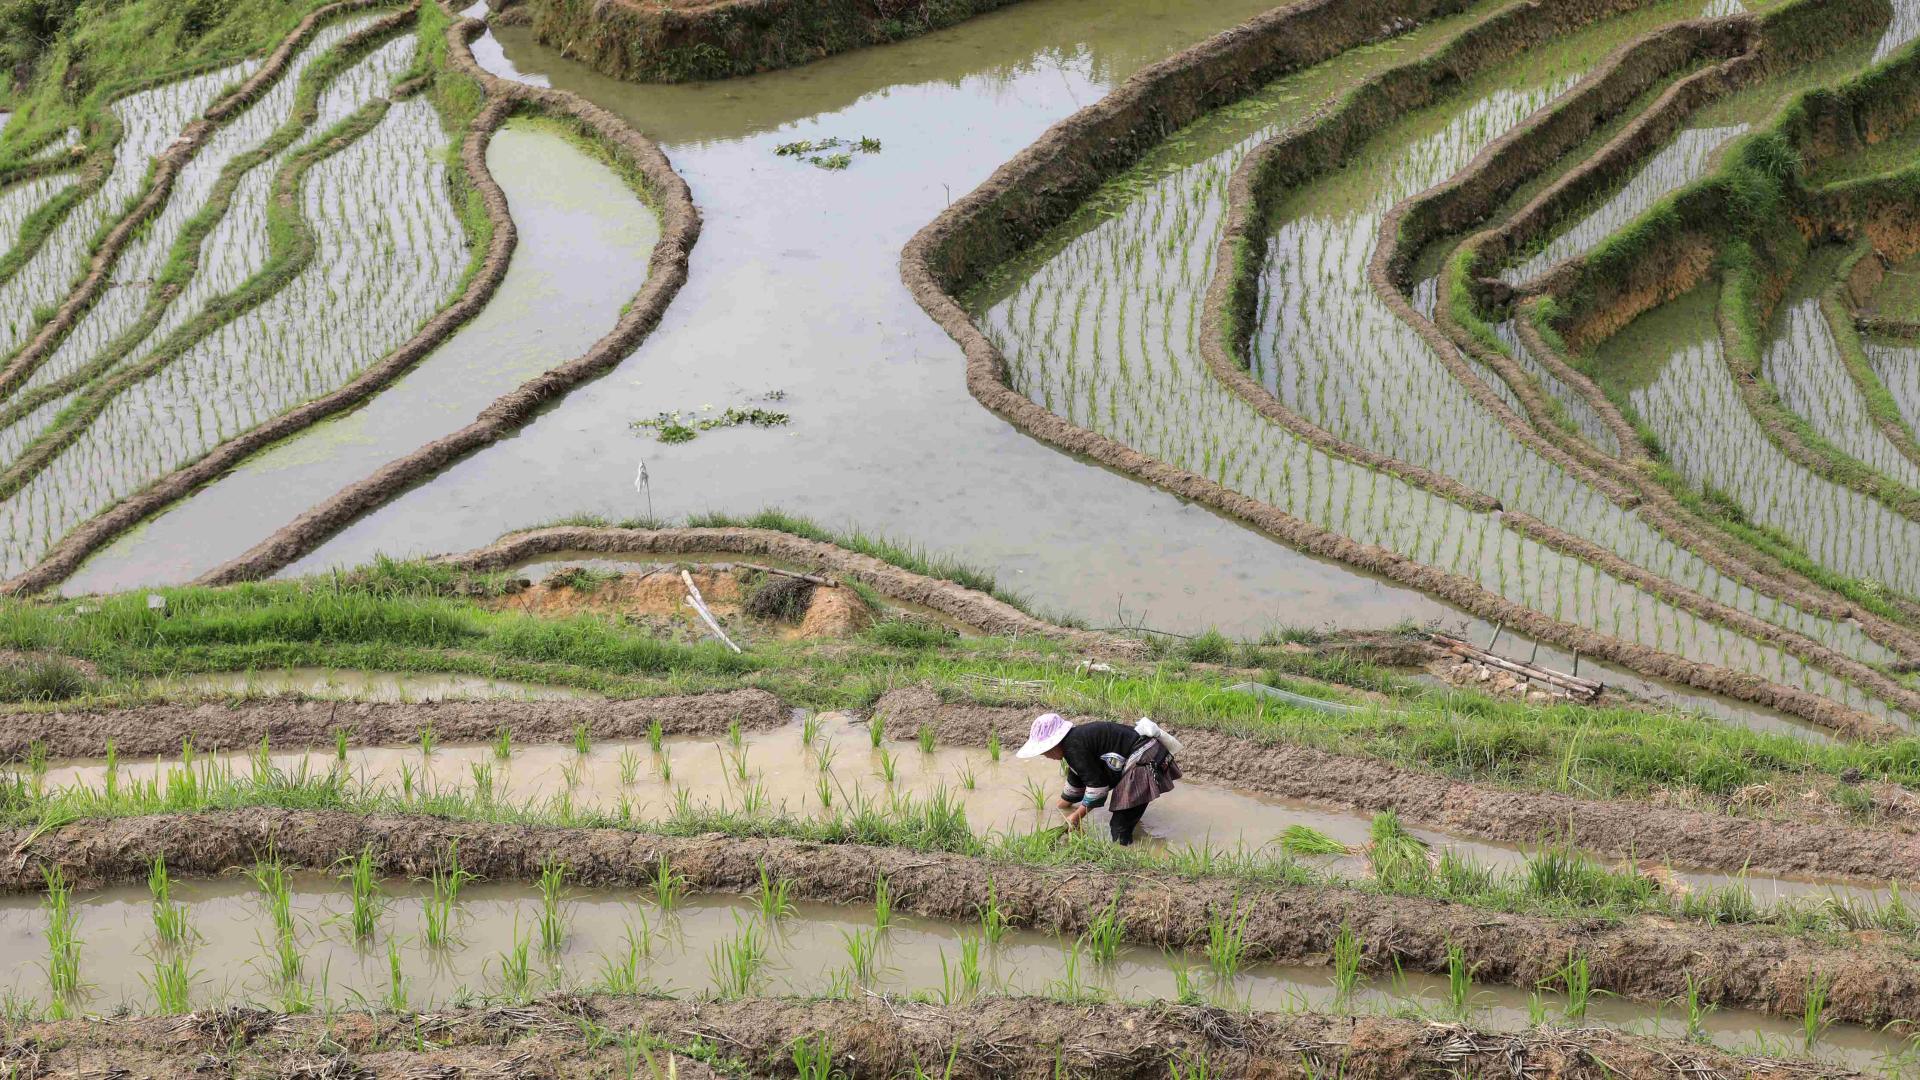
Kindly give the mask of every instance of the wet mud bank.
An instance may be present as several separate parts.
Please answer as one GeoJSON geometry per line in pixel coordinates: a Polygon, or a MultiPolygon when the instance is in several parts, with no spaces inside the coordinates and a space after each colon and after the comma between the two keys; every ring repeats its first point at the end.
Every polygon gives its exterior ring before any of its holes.
{"type": "MultiPolygon", "coordinates": [[[[197,584],[225,584],[268,577],[308,554],[349,525],[466,456],[519,430],[547,404],[616,366],[650,334],[687,278],[689,253],[700,232],[700,219],[689,188],[656,144],[611,113],[571,93],[503,80],[483,70],[475,61],[468,43],[485,30],[485,23],[469,17],[448,27],[448,53],[453,68],[483,85],[496,128],[515,110],[533,111],[569,125],[606,148],[616,161],[636,174],[660,220],[660,235],[651,252],[645,284],[626,306],[614,327],[581,355],[537,375],[492,401],[469,425],[427,443],[322,500],[246,552],[201,576],[197,584]]],[[[484,170],[484,149],[467,153],[484,170]]]]}
{"type": "Polygon", "coordinates": [[[629,81],[674,83],[726,78],[799,65],[847,50],[892,42],[943,28],[1020,0],[673,0],[664,4],[634,0],[520,0],[504,11],[513,21],[529,23],[539,41],[607,76],[629,81]]]}
{"type": "Polygon", "coordinates": [[[790,722],[793,711],[766,690],[738,690],[721,693],[618,701],[522,701],[492,700],[407,703],[289,700],[151,705],[106,711],[9,714],[0,733],[0,759],[23,760],[37,741],[52,758],[90,758],[104,756],[109,739],[119,755],[137,757],[177,754],[188,741],[198,751],[247,749],[265,741],[279,749],[330,747],[343,731],[349,746],[406,746],[428,729],[442,743],[482,743],[506,728],[518,742],[567,742],[582,725],[593,739],[643,740],[656,720],[666,735],[723,735],[735,723],[744,731],[768,730],[790,722]]]}
{"type": "MultiPolygon", "coordinates": [[[[956,1080],[1096,1075],[1124,1080],[1163,1080],[1171,1063],[1205,1061],[1212,1075],[1278,1077],[1339,1075],[1357,1080],[1392,1080],[1411,1075],[1525,1075],[1551,1080],[1594,1080],[1625,1075],[1650,1079],[1740,1075],[1762,1080],[1859,1075],[1846,1069],[1784,1059],[1745,1057],[1703,1047],[1588,1028],[1489,1034],[1460,1024],[1400,1018],[1242,1012],[1172,1005],[1075,1004],[1043,999],[988,998],[951,1006],[883,999],[687,1001],[564,995],[533,1003],[407,1014],[340,1012],[322,1018],[234,1008],[175,1017],[67,1021],[29,1025],[10,1033],[8,1056],[59,1074],[107,1065],[155,1075],[195,1071],[213,1055],[236,1065],[256,1065],[276,1075],[395,1075],[517,1074],[536,1059],[551,1077],[623,1075],[622,1048],[583,1035],[588,1028],[654,1034],[672,1046],[703,1038],[771,1075],[790,1076],[793,1045],[825,1035],[835,1069],[851,1080],[887,1080],[930,1068],[956,1080]]],[[[675,1059],[676,1075],[693,1080],[718,1075],[695,1061],[675,1059]]],[[[664,1072],[667,1052],[653,1054],[664,1072]]]]}
{"type": "MultiPolygon", "coordinates": [[[[1181,765],[1196,779],[1282,798],[1303,799],[1370,812],[1390,810],[1415,823],[1459,834],[1526,846],[1561,838],[1616,858],[1670,859],[1677,865],[1867,879],[1920,878],[1920,837],[1902,830],[1862,828],[1821,822],[1751,818],[1623,801],[1585,800],[1547,792],[1514,791],[1457,781],[1379,761],[1185,727],[1177,733],[1188,748],[1181,765]]],[[[911,739],[923,724],[932,727],[942,743],[978,745],[995,733],[1005,743],[1026,729],[1035,710],[942,702],[929,690],[889,692],[874,707],[892,737],[911,739]]]]}
{"type": "Polygon", "coordinates": [[[1105,652],[1137,653],[1137,643],[1061,626],[1036,618],[993,596],[954,583],[905,570],[877,558],[776,530],[748,528],[676,528],[652,530],[565,526],[511,534],[486,547],[433,560],[441,564],[476,571],[508,570],[543,556],[564,552],[690,556],[720,553],[774,559],[866,585],[890,599],[932,610],[987,635],[1050,637],[1105,652]]]}
{"type": "Polygon", "coordinates": [[[1308,964],[1326,964],[1335,938],[1346,927],[1364,943],[1366,970],[1446,971],[1450,946],[1462,950],[1476,980],[1529,987],[1554,980],[1573,954],[1589,958],[1595,988],[1635,1000],[1662,1001],[1685,993],[1689,974],[1714,1004],[1798,1016],[1809,985],[1829,986],[1825,1016],[1835,1022],[1881,1024],[1920,1013],[1920,971],[1898,948],[1858,941],[1837,945],[1760,930],[1635,919],[1614,923],[1509,915],[1447,903],[1323,887],[1270,885],[1252,893],[1233,880],[1081,869],[1069,873],[933,852],[724,835],[669,837],[621,830],[548,828],[313,811],[252,810],[83,822],[0,835],[15,856],[0,873],[0,888],[29,892],[44,888],[43,871],[57,866],[78,889],[145,879],[157,854],[178,876],[215,876],[271,853],[292,868],[328,868],[345,853],[367,851],[379,873],[417,876],[432,872],[455,843],[462,866],[490,880],[536,881],[544,863],[565,862],[572,884],[634,888],[651,882],[663,857],[695,892],[751,892],[764,873],[791,879],[795,899],[871,904],[877,878],[886,878],[895,911],[970,923],[992,897],[1014,926],[1074,936],[1113,903],[1133,944],[1174,949],[1200,949],[1219,918],[1243,919],[1249,958],[1308,964]]]}

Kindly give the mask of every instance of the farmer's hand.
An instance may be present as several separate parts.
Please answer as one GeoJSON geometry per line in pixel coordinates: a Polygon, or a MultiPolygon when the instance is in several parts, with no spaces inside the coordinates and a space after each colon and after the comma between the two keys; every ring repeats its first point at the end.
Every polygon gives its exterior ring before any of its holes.
{"type": "Polygon", "coordinates": [[[1070,831],[1079,831],[1084,818],[1091,808],[1081,803],[1067,813],[1066,825],[1070,831]]]}

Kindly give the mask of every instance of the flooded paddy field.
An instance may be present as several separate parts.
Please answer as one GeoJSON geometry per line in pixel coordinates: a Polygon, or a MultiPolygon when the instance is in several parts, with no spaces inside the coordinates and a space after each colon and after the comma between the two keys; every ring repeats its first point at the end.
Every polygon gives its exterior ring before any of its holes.
{"type": "Polygon", "coordinates": [[[443,1075],[542,1056],[558,1075],[639,1074],[655,1050],[698,1075],[919,1076],[936,1050],[952,1075],[1388,1075],[1485,1065],[1541,1075],[1908,1075],[1916,1057],[1920,772],[1920,5],[1908,0],[1203,0],[1042,0],[845,12],[829,0],[615,3],[350,0],[185,15],[155,0],[110,17],[83,3],[24,39],[0,27],[0,409],[0,874],[0,1061],[42,1046],[77,1072],[134,1044],[149,1072],[216,1038],[279,1075],[443,1075]],[[304,1071],[287,1039],[313,1022],[332,1072],[304,1071]],[[1024,1002],[1020,1053],[976,1031],[1024,1002]],[[1076,1025],[1139,1033],[1092,1048],[1076,1025]]]}

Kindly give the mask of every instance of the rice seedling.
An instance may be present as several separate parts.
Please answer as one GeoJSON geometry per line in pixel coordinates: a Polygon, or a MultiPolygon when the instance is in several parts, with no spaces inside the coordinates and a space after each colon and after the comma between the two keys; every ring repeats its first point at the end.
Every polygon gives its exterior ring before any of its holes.
{"type": "Polygon", "coordinates": [[[844,1080],[847,1074],[833,1067],[833,1047],[826,1032],[819,1032],[811,1041],[805,1037],[795,1040],[791,1047],[791,1059],[794,1067],[796,1080],[844,1080]]]}
{"type": "Polygon", "coordinates": [[[388,945],[389,981],[384,1003],[389,1010],[397,1013],[407,1011],[409,1004],[407,980],[404,974],[398,942],[390,939],[388,945]]]}
{"type": "Polygon", "coordinates": [[[418,739],[422,757],[431,757],[435,750],[436,744],[436,736],[431,724],[427,724],[420,729],[418,739]]]}
{"type": "Polygon", "coordinates": [[[162,1015],[181,1015],[191,1011],[190,995],[192,978],[185,956],[173,955],[154,959],[152,976],[144,976],[154,1001],[155,1010],[162,1015]]]}
{"type": "Polygon", "coordinates": [[[893,907],[889,884],[883,873],[876,877],[874,906],[876,930],[883,933],[891,926],[893,913],[893,907]]]}
{"type": "Polygon", "coordinates": [[[581,722],[575,725],[573,733],[573,744],[576,754],[583,756],[589,754],[591,749],[591,739],[587,723],[581,722]]]}
{"type": "Polygon", "coordinates": [[[716,993],[724,1000],[743,998],[752,994],[767,956],[766,941],[762,930],[756,923],[736,921],[736,932],[732,937],[716,943],[710,955],[709,966],[716,993]]]}
{"type": "Polygon", "coordinates": [[[828,742],[822,742],[815,750],[815,763],[817,771],[823,774],[830,773],[833,762],[836,756],[835,748],[828,742]]]}
{"type": "Polygon", "coordinates": [[[481,804],[491,803],[494,798],[494,772],[492,764],[483,762],[472,762],[470,766],[470,772],[473,779],[473,798],[481,804]]]}
{"type": "Polygon", "coordinates": [[[637,781],[640,763],[639,757],[631,748],[622,750],[618,758],[619,781],[622,787],[632,787],[637,781]]]}
{"type": "Polygon", "coordinates": [[[998,733],[991,733],[988,737],[986,748],[991,762],[998,763],[1001,758],[1001,741],[998,733]]]}
{"type": "Polygon", "coordinates": [[[887,750],[883,748],[877,751],[877,772],[886,784],[890,785],[895,782],[897,774],[897,759],[887,750]]]}
{"type": "Polygon", "coordinates": [[[1824,1018],[1832,977],[1824,975],[1815,975],[1810,977],[1806,986],[1803,1007],[1802,1023],[1804,1038],[1804,1049],[1810,1053],[1831,1022],[1824,1018]]]}
{"type": "Polygon", "coordinates": [[[1237,900],[1232,910],[1224,914],[1217,910],[1210,913],[1208,925],[1208,937],[1205,952],[1216,981],[1223,983],[1231,982],[1237,975],[1246,955],[1245,931],[1252,909],[1242,910],[1237,900]]]}
{"type": "Polygon", "coordinates": [[[345,762],[348,758],[348,733],[343,728],[335,731],[335,753],[337,762],[345,762]]]}
{"type": "Polygon", "coordinates": [[[1464,1018],[1469,1011],[1472,992],[1472,973],[1465,959],[1463,947],[1456,942],[1448,941],[1446,946],[1448,989],[1448,999],[1456,1015],[1464,1018]]]}
{"type": "Polygon", "coordinates": [[[963,765],[958,775],[963,790],[975,790],[977,785],[977,777],[971,765],[963,765]]]}
{"type": "Polygon", "coordinates": [[[43,867],[42,874],[47,893],[42,905],[47,914],[46,940],[48,947],[47,974],[53,1008],[64,1011],[80,990],[80,963],[81,945],[77,931],[77,920],[71,904],[72,889],[59,866],[43,867]]]}
{"type": "Polygon", "coordinates": [[[1115,959],[1125,932],[1125,918],[1119,912],[1118,899],[1116,895],[1090,922],[1086,936],[1089,953],[1096,964],[1111,964],[1115,959]]]}
{"type": "Polygon", "coordinates": [[[254,752],[252,759],[252,768],[256,778],[264,779],[270,776],[273,770],[269,739],[267,735],[263,734],[254,752]]]}
{"type": "Polygon", "coordinates": [[[1082,961],[1085,938],[1076,938],[1068,946],[1062,960],[1060,976],[1048,984],[1049,995],[1068,1002],[1083,1002],[1097,999],[1099,995],[1082,977],[1082,961]]]}
{"type": "Polygon", "coordinates": [[[1348,853],[1348,848],[1327,834],[1302,824],[1295,823],[1287,826],[1280,838],[1281,849],[1289,854],[1299,856],[1344,855],[1348,853]]]}
{"type": "Polygon", "coordinates": [[[1708,1038],[1705,1027],[1706,1017],[1717,1007],[1712,1003],[1704,1000],[1701,987],[1693,974],[1688,972],[1685,978],[1685,988],[1682,1002],[1686,1011],[1687,1022],[1686,1037],[1689,1042],[1707,1042],[1708,1038]]]}
{"type": "Polygon", "coordinates": [[[103,791],[106,798],[110,801],[116,798],[119,790],[118,783],[119,778],[118,751],[114,740],[110,738],[106,741],[103,780],[103,791]]]}
{"type": "Polygon", "coordinates": [[[1360,941],[1349,926],[1343,924],[1334,941],[1332,949],[1336,1002],[1343,1004],[1348,1001],[1359,982],[1363,949],[1360,941]]]}
{"type": "Polygon", "coordinates": [[[156,940],[163,948],[175,948],[185,943],[191,933],[187,920],[185,908],[172,898],[172,882],[167,870],[163,856],[156,856],[150,865],[149,880],[152,919],[154,924],[156,940]]]}
{"type": "Polygon", "coordinates": [[[530,954],[531,937],[522,933],[517,918],[508,949],[499,956],[500,982],[503,995],[514,1001],[527,1001],[530,986],[532,970],[530,954]]]}
{"type": "Polygon", "coordinates": [[[1204,1003],[1205,999],[1195,986],[1193,979],[1195,967],[1186,960],[1184,955],[1170,949],[1164,953],[1174,984],[1174,999],[1176,1003],[1185,1006],[1196,1006],[1204,1003]]]}
{"type": "Polygon", "coordinates": [[[662,783],[671,783],[673,771],[670,757],[663,753],[657,759],[659,775],[662,783]]]}
{"type": "Polygon", "coordinates": [[[659,857],[650,885],[653,902],[664,913],[673,911],[679,904],[687,888],[684,877],[672,869],[665,854],[659,857]]]}
{"type": "Polygon", "coordinates": [[[1169,1060],[1168,1064],[1170,1080],[1213,1080],[1214,1074],[1207,1058],[1202,1055],[1192,1055],[1183,1053],[1169,1060]]]}
{"type": "Polygon", "coordinates": [[[935,732],[931,725],[922,724],[917,731],[917,741],[920,748],[923,753],[931,754],[935,747],[935,732]]]}
{"type": "Polygon", "coordinates": [[[249,875],[262,897],[277,935],[282,936],[291,936],[294,930],[290,882],[283,864],[275,860],[263,860],[256,863],[249,875]]]}
{"type": "Polygon", "coordinates": [[[496,732],[493,742],[493,753],[496,758],[503,761],[508,760],[512,757],[513,749],[513,740],[511,730],[502,725],[496,732]]]}
{"type": "Polygon", "coordinates": [[[831,808],[833,796],[833,785],[831,777],[823,772],[816,777],[816,794],[823,808],[831,808]]]}
{"type": "Polygon", "coordinates": [[[877,749],[881,746],[884,734],[884,725],[880,718],[876,716],[869,721],[868,730],[871,748],[877,749]]]}
{"type": "Polygon", "coordinates": [[[776,879],[771,876],[766,864],[762,862],[759,869],[759,879],[756,900],[761,917],[769,925],[792,916],[797,910],[789,898],[793,883],[791,879],[783,877],[776,879]]]}
{"type": "Polygon", "coordinates": [[[1010,928],[1010,920],[1005,910],[1000,904],[997,897],[997,887],[994,881],[990,878],[988,886],[986,903],[979,908],[980,919],[983,935],[989,946],[998,946],[1010,928]]]}
{"type": "Polygon", "coordinates": [[[338,878],[349,886],[351,901],[350,924],[354,938],[359,941],[366,941],[374,935],[380,915],[384,909],[385,901],[378,880],[370,843],[357,855],[343,860],[345,867],[338,878]]]}
{"type": "Polygon", "coordinates": [[[661,721],[657,717],[650,720],[647,735],[647,739],[650,750],[657,755],[662,753],[664,744],[664,733],[661,721]]]}
{"type": "Polygon", "coordinates": [[[743,734],[740,722],[736,717],[729,721],[727,736],[729,745],[736,751],[743,751],[743,734]]]}
{"type": "Polygon", "coordinates": [[[630,925],[624,935],[624,948],[612,956],[602,957],[599,987],[608,993],[632,995],[642,993],[649,983],[642,972],[651,957],[653,931],[642,914],[639,933],[630,925]]]}
{"type": "Polygon", "coordinates": [[[559,951],[565,941],[567,920],[563,905],[566,867],[564,863],[550,859],[541,865],[538,883],[541,895],[541,908],[538,921],[539,936],[543,951],[551,954],[559,951]]]}
{"type": "Polygon", "coordinates": [[[1570,956],[1567,964],[1557,974],[1568,996],[1562,1013],[1570,1023],[1578,1024],[1584,1021],[1592,996],[1597,992],[1592,987],[1592,979],[1588,959],[1584,953],[1577,953],[1570,956]]]}
{"type": "Polygon", "coordinates": [[[1044,815],[1048,801],[1048,793],[1045,787],[1035,780],[1026,779],[1024,790],[1028,800],[1033,806],[1036,815],[1044,815]]]}
{"type": "Polygon", "coordinates": [[[849,970],[855,984],[865,984],[872,981],[875,975],[879,946],[879,932],[875,930],[859,930],[851,933],[841,931],[850,963],[849,970]]]}
{"type": "Polygon", "coordinates": [[[821,723],[816,713],[809,712],[803,717],[802,730],[802,743],[806,746],[812,747],[821,734],[821,723]]]}

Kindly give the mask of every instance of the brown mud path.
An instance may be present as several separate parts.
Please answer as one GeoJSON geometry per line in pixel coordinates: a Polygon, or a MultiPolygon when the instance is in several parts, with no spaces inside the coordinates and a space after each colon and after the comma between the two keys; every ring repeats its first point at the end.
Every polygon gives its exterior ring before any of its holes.
{"type": "Polygon", "coordinates": [[[764,874],[791,879],[794,898],[852,905],[873,903],[876,878],[886,878],[895,909],[935,919],[972,922],[992,896],[1014,925],[1072,937],[1114,902],[1133,944],[1186,950],[1204,947],[1215,918],[1243,919],[1249,958],[1296,964],[1327,964],[1334,939],[1347,927],[1363,944],[1365,970],[1446,971],[1450,945],[1461,949],[1477,980],[1529,987],[1554,980],[1573,954],[1588,957],[1594,988],[1634,1000],[1661,1002],[1685,993],[1689,975],[1715,1005],[1797,1016],[1815,979],[1830,986],[1825,1016],[1833,1021],[1877,1025],[1920,1015],[1920,967],[1901,949],[1861,936],[1837,945],[1760,928],[1684,924],[1644,917],[1616,921],[1513,915],[1446,902],[1319,886],[1294,886],[1083,867],[1035,867],[938,852],[717,834],[677,837],[614,829],[559,828],[324,811],[251,809],[80,821],[61,826],[0,831],[0,845],[15,854],[0,867],[0,889],[29,893],[44,888],[43,871],[58,866],[78,889],[145,879],[156,855],[178,876],[217,876],[272,853],[293,868],[325,868],[347,853],[367,851],[381,874],[429,874],[455,843],[463,867],[491,880],[533,881],[554,860],[566,864],[569,882],[584,887],[644,888],[665,858],[695,892],[751,893],[764,874]]]}
{"type": "MultiPolygon", "coordinates": [[[[1646,802],[1588,800],[1550,792],[1509,790],[1465,782],[1385,762],[1280,742],[1269,743],[1183,725],[1177,732],[1186,749],[1181,765],[1193,779],[1281,798],[1301,799],[1368,812],[1392,810],[1410,822],[1456,834],[1521,845],[1564,839],[1611,857],[1665,859],[1691,867],[1880,880],[1920,878],[1920,834],[1906,828],[1872,828],[1817,821],[1764,818],[1654,805],[1646,802]]],[[[940,743],[983,746],[989,734],[998,734],[1004,746],[1021,741],[1037,709],[945,703],[928,690],[897,690],[882,697],[874,709],[894,738],[912,738],[923,723],[933,728],[940,743]]],[[[1808,812],[1788,802],[1787,813],[1808,812]]]]}
{"type": "MultiPolygon", "coordinates": [[[[187,1075],[215,1065],[235,1075],[404,1077],[535,1076],[566,1078],[624,1075],[626,1060],[618,1046],[595,1046],[583,1029],[649,1033],[673,1046],[700,1038],[745,1061],[751,1076],[790,1076],[792,1044],[826,1033],[836,1069],[850,1080],[891,1080],[920,1071],[957,1080],[1057,1080],[1062,1074],[1126,1080],[1165,1080],[1170,1062],[1205,1060],[1213,1076],[1272,1078],[1341,1076],[1350,1080],[1395,1080],[1414,1075],[1521,1076],[1542,1080],[1681,1080],[1739,1076],[1762,1080],[1856,1077],[1852,1070],[1786,1059],[1739,1057],[1715,1049],[1594,1029],[1545,1028],[1497,1035],[1438,1021],[1298,1013],[1248,1013],[1171,1005],[1072,1004],[1040,998],[984,998],[955,1007],[893,999],[685,1001],[602,996],[556,996],[538,1002],[415,1014],[341,1012],[318,1018],[230,1008],[181,1016],[35,1023],[10,1030],[0,1060],[27,1066],[24,1075],[187,1075]]],[[[718,1075],[702,1065],[679,1057],[675,1075],[692,1080],[718,1075]]],[[[665,1053],[655,1052],[661,1076],[666,1074],[665,1053]]]]}

